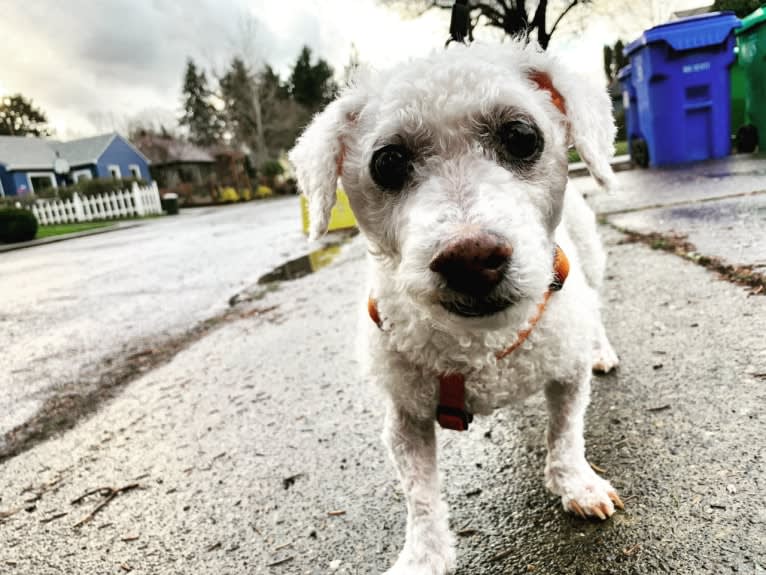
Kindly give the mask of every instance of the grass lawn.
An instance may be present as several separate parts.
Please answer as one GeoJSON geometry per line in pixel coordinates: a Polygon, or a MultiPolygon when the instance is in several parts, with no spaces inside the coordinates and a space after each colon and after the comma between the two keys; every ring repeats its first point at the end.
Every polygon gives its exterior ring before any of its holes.
{"type": "MultiPolygon", "coordinates": [[[[627,141],[616,141],[615,144],[615,156],[623,155],[628,154],[628,150],[627,141]]],[[[570,163],[582,161],[579,155],[575,149],[568,150],[568,159],[570,163]]]]}
{"type": "Polygon", "coordinates": [[[78,232],[109,226],[115,223],[102,221],[100,222],[89,222],[77,223],[59,224],[43,226],[39,226],[35,239],[40,239],[53,236],[78,232]]]}

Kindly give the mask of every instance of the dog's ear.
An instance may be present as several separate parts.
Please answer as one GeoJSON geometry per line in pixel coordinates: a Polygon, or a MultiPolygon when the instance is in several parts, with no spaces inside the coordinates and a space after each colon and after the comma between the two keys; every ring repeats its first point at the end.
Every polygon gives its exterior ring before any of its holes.
{"type": "Polygon", "coordinates": [[[310,239],[315,240],[322,236],[327,230],[332,209],[336,201],[337,180],[342,175],[345,150],[344,137],[352,127],[363,104],[362,96],[355,90],[349,90],[314,117],[288,155],[290,162],[295,168],[298,187],[309,201],[310,239]]]}
{"type": "Polygon", "coordinates": [[[536,87],[549,93],[552,101],[558,110],[566,116],[569,128],[569,143],[573,144],[588,167],[591,174],[602,187],[609,189],[614,186],[615,180],[610,161],[614,151],[614,139],[616,131],[612,114],[611,102],[606,90],[595,85],[587,78],[573,74],[552,62],[543,69],[531,69],[528,76],[536,87]]]}

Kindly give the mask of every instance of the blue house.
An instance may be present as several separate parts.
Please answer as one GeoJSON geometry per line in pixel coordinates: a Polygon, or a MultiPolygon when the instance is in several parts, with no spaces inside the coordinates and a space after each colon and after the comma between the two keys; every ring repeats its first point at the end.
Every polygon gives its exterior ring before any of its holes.
{"type": "Polygon", "coordinates": [[[144,155],[120,135],[114,133],[64,142],[19,136],[0,136],[0,196],[10,196],[41,191],[48,188],[70,185],[83,179],[104,178],[120,179],[139,178],[151,183],[149,163],[144,155]]]}

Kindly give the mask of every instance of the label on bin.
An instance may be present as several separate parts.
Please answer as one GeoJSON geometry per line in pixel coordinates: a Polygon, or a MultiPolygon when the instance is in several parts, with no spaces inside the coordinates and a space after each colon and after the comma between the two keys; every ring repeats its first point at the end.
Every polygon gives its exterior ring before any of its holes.
{"type": "Polygon", "coordinates": [[[710,62],[702,62],[700,63],[692,64],[688,65],[684,65],[682,68],[683,73],[687,74],[705,71],[710,70],[711,66],[710,62]]]}

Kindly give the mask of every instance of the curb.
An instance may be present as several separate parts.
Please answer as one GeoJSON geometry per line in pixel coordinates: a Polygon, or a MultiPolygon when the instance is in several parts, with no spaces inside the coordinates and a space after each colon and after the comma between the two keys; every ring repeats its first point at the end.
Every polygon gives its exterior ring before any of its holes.
{"type": "MultiPolygon", "coordinates": [[[[632,169],[634,165],[629,155],[620,155],[611,159],[610,164],[614,171],[622,171],[632,169]]],[[[588,175],[589,173],[588,169],[585,163],[581,161],[569,164],[569,176],[575,176],[588,175]]]]}
{"type": "Polygon", "coordinates": [[[124,224],[116,223],[114,224],[89,230],[67,234],[63,234],[26,242],[22,242],[10,244],[0,244],[0,253],[39,246],[73,239],[128,229],[141,226],[141,223],[126,223],[124,224]]]}

